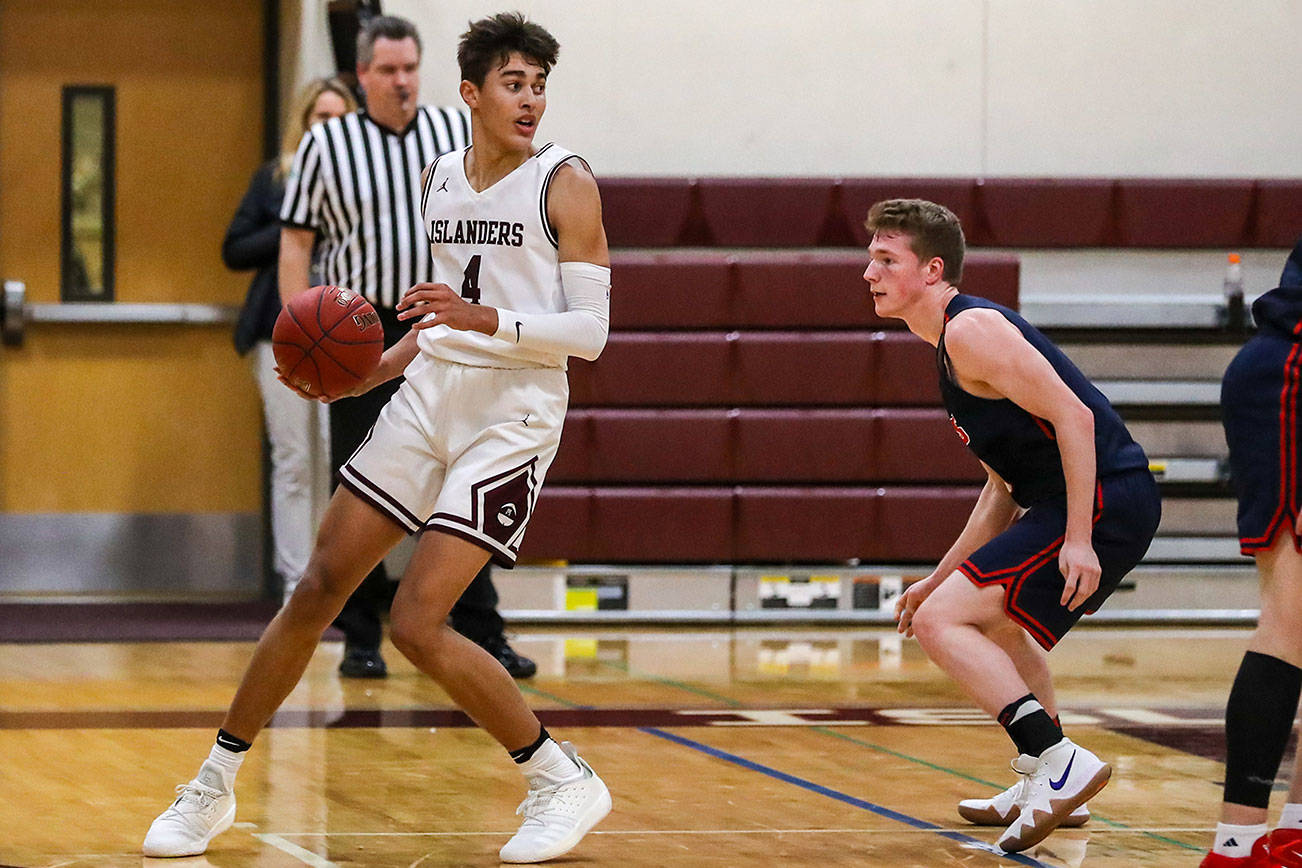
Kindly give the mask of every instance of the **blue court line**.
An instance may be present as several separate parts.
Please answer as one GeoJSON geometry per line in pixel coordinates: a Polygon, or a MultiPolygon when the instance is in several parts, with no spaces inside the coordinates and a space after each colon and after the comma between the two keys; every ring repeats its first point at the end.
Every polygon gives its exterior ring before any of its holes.
{"type": "MultiPolygon", "coordinates": [[[[638,731],[696,750],[739,766],[871,812],[883,817],[915,828],[930,831],[961,844],[972,845],[984,852],[1035,868],[1052,868],[1052,866],[1021,854],[1006,853],[991,845],[958,832],[947,830],[943,827],[806,780],[687,738],[653,727],[639,727],[638,731]]],[[[522,691],[547,698],[569,708],[591,708],[524,683],[518,683],[522,691]]]]}
{"type": "MultiPolygon", "coordinates": [[[[827,726],[815,726],[810,730],[835,737],[883,753],[998,790],[1003,789],[1003,785],[965,774],[954,769],[940,765],[840,733],[827,726]]],[[[598,662],[634,677],[667,685],[716,700],[729,707],[743,707],[743,703],[731,697],[696,687],[687,683],[650,674],[634,671],[625,664],[604,660],[598,662]]],[[[1147,837],[1190,851],[1201,852],[1201,848],[1169,837],[1145,830],[1134,830],[1147,837]]],[[[1095,813],[1092,818],[1114,828],[1132,830],[1131,826],[1095,813]]],[[[1288,784],[1277,784],[1276,789],[1288,790],[1288,784]]]]}
{"type": "Polygon", "coordinates": [[[639,731],[661,738],[785,782],[915,828],[935,832],[940,836],[964,844],[975,845],[982,850],[1023,865],[1052,868],[1044,863],[1022,854],[1004,853],[988,844],[961,833],[947,830],[940,826],[809,781],[693,740],[654,727],[641,727],[639,731]]]}

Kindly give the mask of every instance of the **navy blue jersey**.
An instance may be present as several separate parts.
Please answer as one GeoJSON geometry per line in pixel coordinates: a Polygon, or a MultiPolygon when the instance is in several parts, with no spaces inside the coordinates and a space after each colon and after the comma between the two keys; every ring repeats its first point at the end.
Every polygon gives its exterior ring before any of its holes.
{"type": "MultiPolygon", "coordinates": [[[[1061,457],[1051,425],[1007,399],[988,399],[975,396],[959,387],[953,378],[942,332],[936,351],[942,400],[961,439],[980,459],[1012,486],[1012,498],[1025,508],[1064,493],[1066,489],[1061,457]]],[[[945,321],[972,307],[996,310],[1018,328],[1027,341],[1050,362],[1057,374],[1094,415],[1096,454],[1096,475],[1100,478],[1123,471],[1148,467],[1148,459],[1107,399],[1051,341],[1014,311],[983,298],[958,293],[946,306],[945,321]]]]}

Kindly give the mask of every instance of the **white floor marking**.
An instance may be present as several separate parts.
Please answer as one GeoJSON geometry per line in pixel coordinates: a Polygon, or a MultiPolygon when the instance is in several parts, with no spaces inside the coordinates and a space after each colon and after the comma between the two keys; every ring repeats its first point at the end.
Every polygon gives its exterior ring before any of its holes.
{"type": "MultiPolygon", "coordinates": [[[[253,833],[253,837],[285,853],[298,859],[312,868],[337,868],[336,864],[306,849],[287,840],[279,834],[269,833],[253,833]]],[[[330,835],[322,834],[317,837],[326,837],[330,835]]]]}
{"type": "MultiPolygon", "coordinates": [[[[820,834],[911,835],[934,834],[944,832],[966,833],[978,830],[983,827],[966,825],[933,829],[895,828],[869,829],[860,828],[724,829],[661,829],[593,830],[587,834],[598,836],[688,835],[753,835],[820,834]]],[[[254,835],[260,839],[275,838],[288,844],[285,838],[375,837],[419,837],[448,838],[493,836],[508,837],[516,830],[499,831],[475,831],[453,832],[442,831],[320,832],[287,832],[254,835]]],[[[1198,833],[1214,832],[1215,828],[1206,826],[1184,827],[1119,828],[1092,825],[1083,832],[1091,834],[1198,833]]],[[[312,864],[326,866],[334,864],[323,860],[312,864]]],[[[1079,830],[1063,829],[1059,833],[1069,833],[1079,830]]]]}

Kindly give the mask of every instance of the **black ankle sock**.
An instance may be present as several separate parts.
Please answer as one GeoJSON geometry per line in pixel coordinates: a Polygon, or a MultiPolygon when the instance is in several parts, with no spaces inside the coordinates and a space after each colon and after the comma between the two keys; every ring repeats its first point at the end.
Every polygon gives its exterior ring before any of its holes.
{"type": "Polygon", "coordinates": [[[1292,730],[1302,686],[1302,670],[1275,657],[1250,651],[1245,653],[1230,694],[1226,712],[1226,736],[1227,754],[1223,801],[1266,809],[1275,779],[1292,730]]]}
{"type": "Polygon", "coordinates": [[[1063,738],[1061,729],[1043,708],[1032,694],[1028,694],[1005,707],[998,716],[998,721],[1005,729],[1021,754],[1038,756],[1063,738]],[[1030,708],[1026,707],[1031,703],[1035,703],[1030,708]]]}
{"type": "Polygon", "coordinates": [[[216,739],[216,744],[221,747],[227,750],[238,753],[247,751],[251,748],[251,743],[238,738],[223,729],[219,729],[216,739]]]}
{"type": "Polygon", "coordinates": [[[523,748],[509,752],[515,763],[520,764],[527,762],[542,746],[550,737],[549,733],[544,727],[540,727],[540,735],[533,743],[523,748]]]}

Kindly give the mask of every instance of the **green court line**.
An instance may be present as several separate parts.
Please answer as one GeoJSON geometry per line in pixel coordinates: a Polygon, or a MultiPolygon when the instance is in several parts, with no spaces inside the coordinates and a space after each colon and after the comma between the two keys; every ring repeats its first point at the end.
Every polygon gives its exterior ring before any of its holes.
{"type": "MultiPolygon", "coordinates": [[[[822,726],[814,726],[811,730],[825,734],[953,776],[986,786],[996,790],[1004,790],[1005,786],[963,773],[957,770],[852,737],[822,726]]],[[[713,699],[731,707],[742,707],[741,701],[673,679],[634,671],[626,664],[603,660],[598,662],[623,672],[632,677],[671,686],[699,696],[713,699]]],[[[1148,837],[1184,849],[1201,853],[1202,848],[1148,831],[1135,830],[1148,837]]],[[[1131,831],[1132,826],[1092,813],[1092,818],[1112,827],[1131,831]]]]}
{"type": "Polygon", "coordinates": [[[517,681],[516,683],[522,692],[548,699],[569,708],[574,708],[579,707],[577,704],[563,698],[542,690],[522,681],[517,681]]]}
{"type": "Polygon", "coordinates": [[[731,707],[740,707],[744,704],[731,697],[725,696],[678,680],[632,671],[627,664],[603,660],[598,660],[601,664],[621,671],[628,675],[639,679],[652,681],[676,688],[696,695],[715,700],[731,707]]]}

